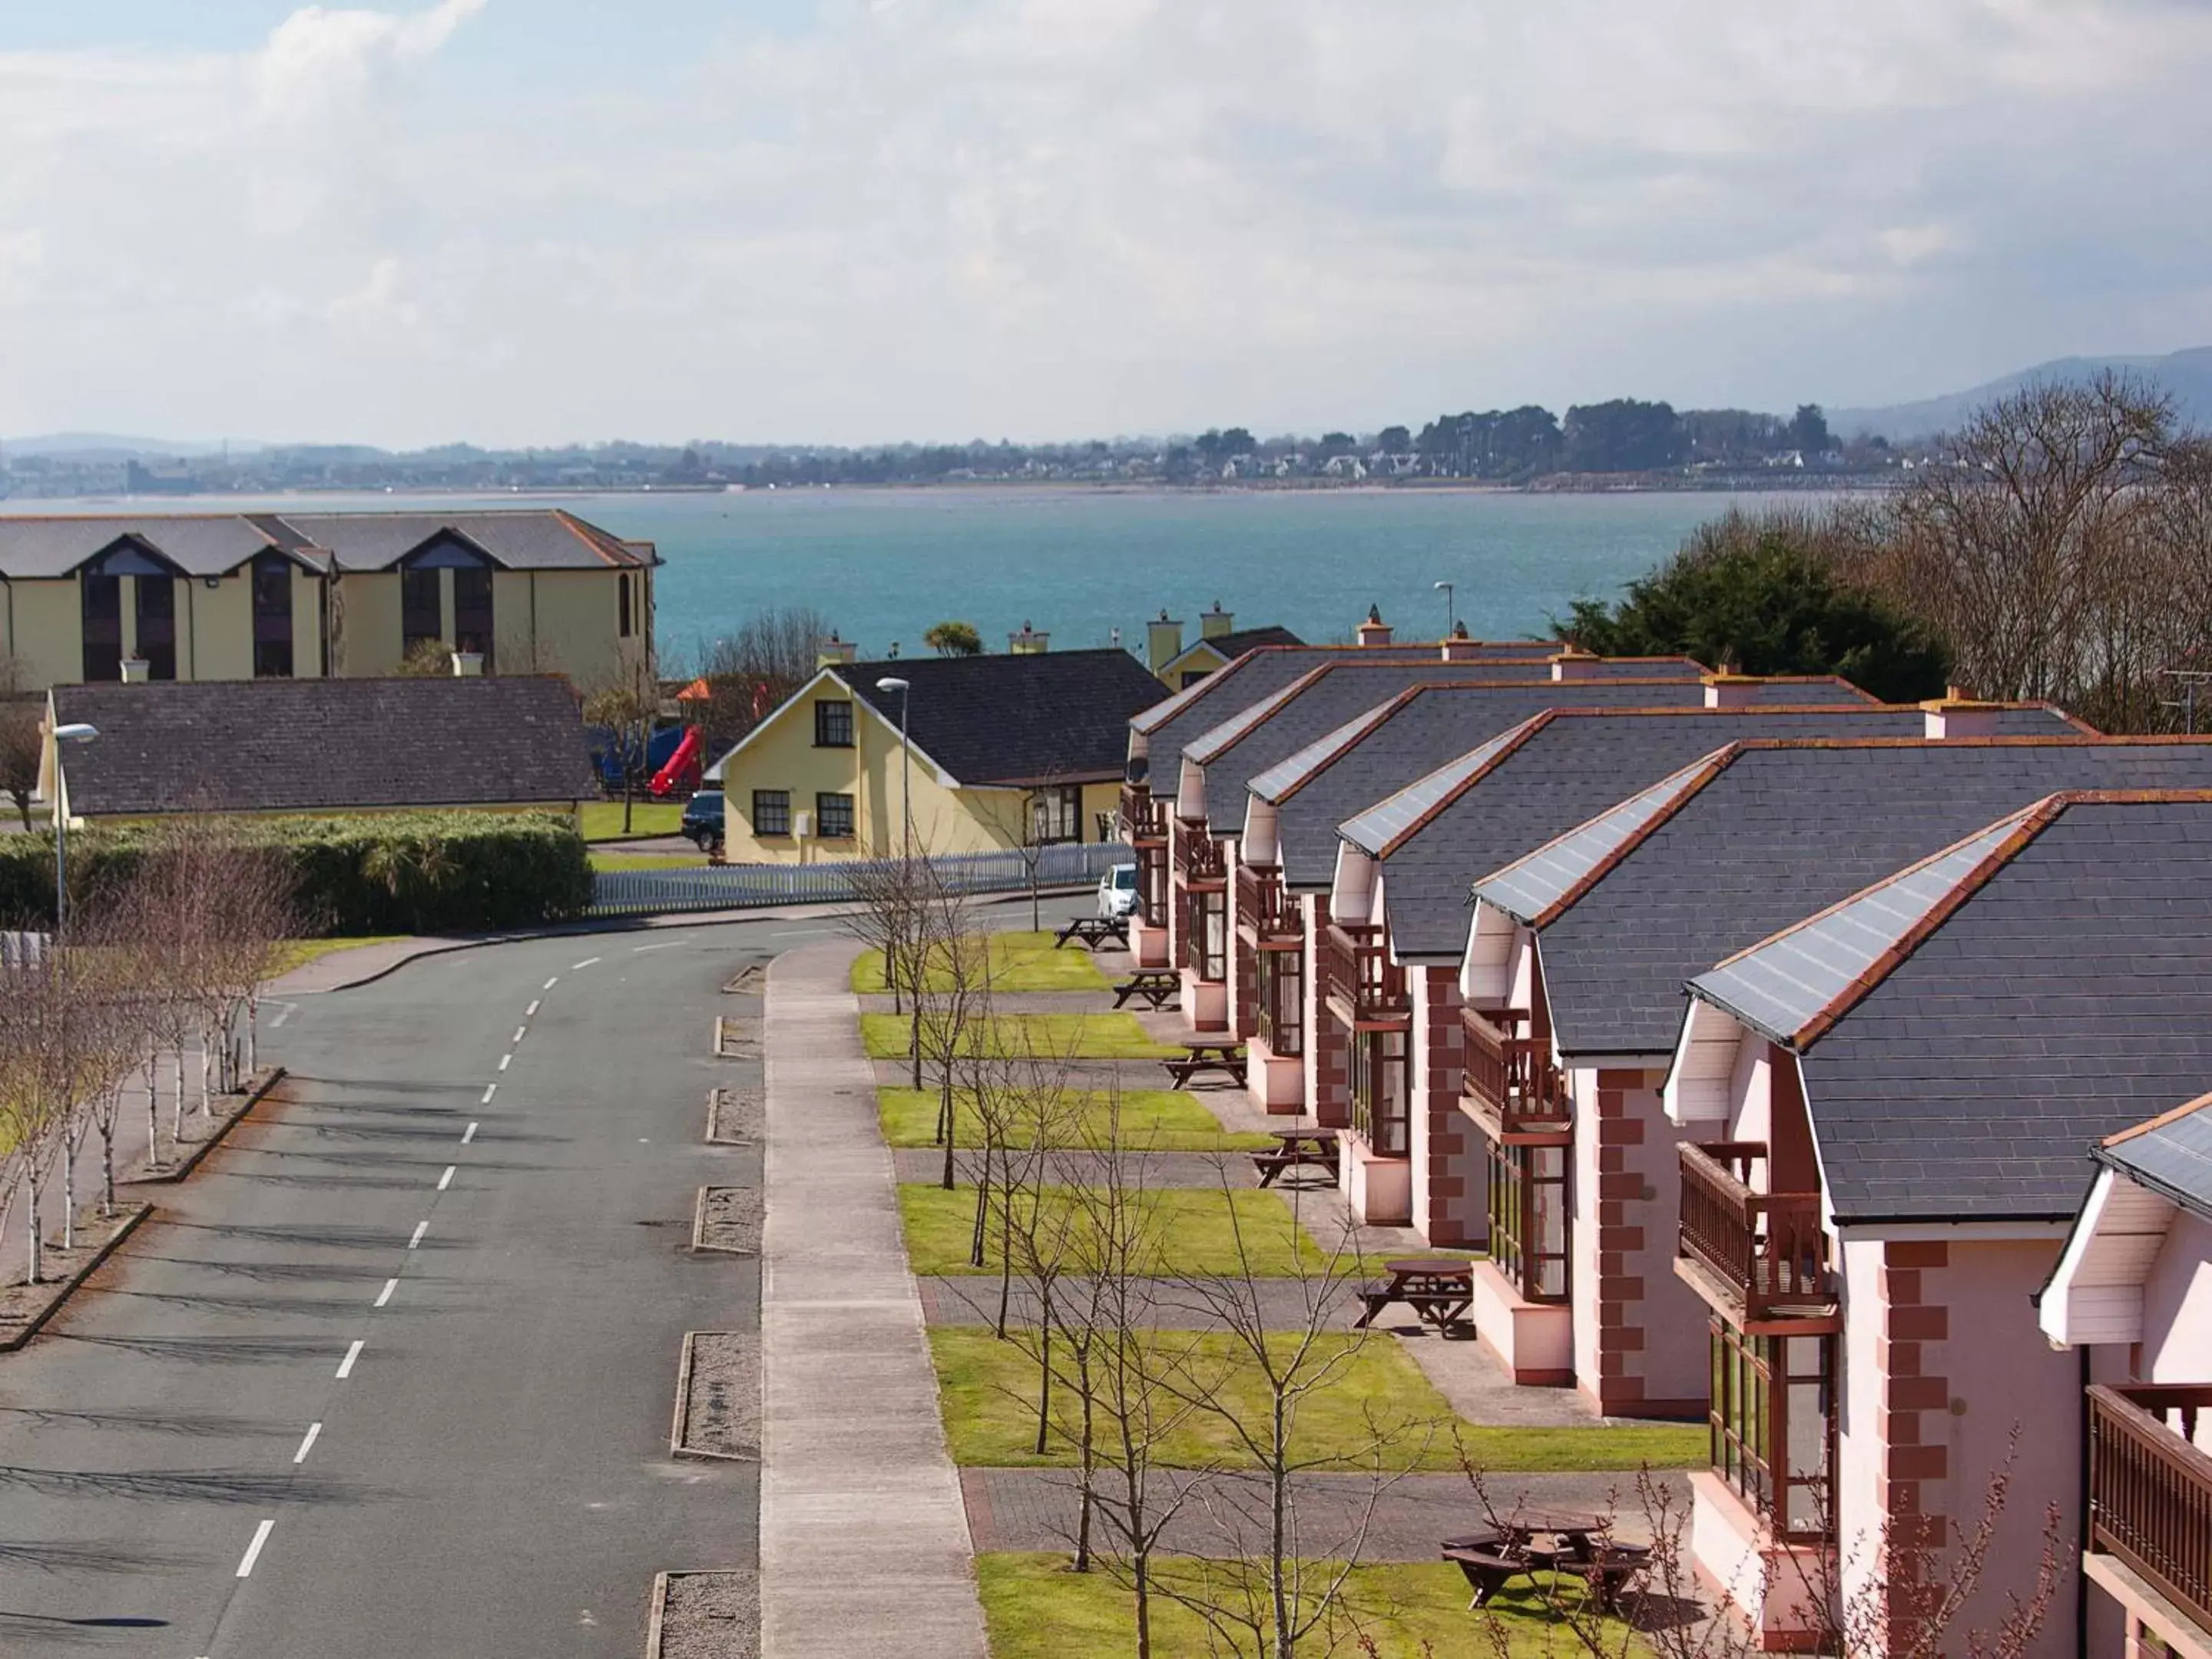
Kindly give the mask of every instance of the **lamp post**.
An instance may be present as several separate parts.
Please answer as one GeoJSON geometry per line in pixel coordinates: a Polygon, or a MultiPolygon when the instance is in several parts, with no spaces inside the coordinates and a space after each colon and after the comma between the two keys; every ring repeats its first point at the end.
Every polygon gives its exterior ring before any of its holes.
{"type": "Polygon", "coordinates": [[[1435,590],[1443,592],[1446,599],[1448,616],[1447,620],[1447,638],[1450,637],[1455,625],[1455,584],[1449,580],[1439,580],[1434,583],[1435,590]]]}
{"type": "Polygon", "coordinates": [[[903,824],[903,858],[911,863],[913,827],[910,797],[911,767],[910,745],[908,740],[908,717],[910,701],[910,683],[902,678],[885,677],[876,681],[877,690],[885,692],[896,691],[900,695],[902,708],[900,726],[902,747],[902,805],[903,824]]]}
{"type": "Polygon", "coordinates": [[[66,812],[64,799],[62,744],[88,743],[99,736],[96,726],[83,722],[57,726],[52,733],[56,746],[53,809],[56,843],[57,884],[57,907],[54,936],[58,945],[62,937],[66,915],[66,812]]]}

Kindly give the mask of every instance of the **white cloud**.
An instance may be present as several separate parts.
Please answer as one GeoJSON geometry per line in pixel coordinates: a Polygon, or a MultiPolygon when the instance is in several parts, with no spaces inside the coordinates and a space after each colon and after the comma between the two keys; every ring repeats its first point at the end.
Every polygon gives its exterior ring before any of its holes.
{"type": "Polygon", "coordinates": [[[1626,392],[1781,405],[1913,392],[2063,350],[2179,346],[2209,307],[2193,155],[2212,132],[2198,87],[2212,58],[2212,15],[2166,0],[1565,0],[1515,9],[1406,0],[830,0],[807,29],[728,38],[645,87],[536,78],[495,94],[445,60],[461,30],[515,43],[538,22],[520,0],[447,0],[425,10],[301,9],[250,52],[0,54],[1,430],[89,425],[407,441],[692,434],[832,439],[1090,433],[1233,421],[1263,428],[1419,419],[1443,407],[1626,392]]]}

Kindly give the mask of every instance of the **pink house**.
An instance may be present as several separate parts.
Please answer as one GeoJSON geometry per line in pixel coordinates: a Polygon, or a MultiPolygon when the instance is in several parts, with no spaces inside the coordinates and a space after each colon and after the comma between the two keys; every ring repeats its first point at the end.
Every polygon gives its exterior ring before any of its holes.
{"type": "MultiPolygon", "coordinates": [[[[1806,1648],[1823,1626],[1822,1601],[1843,1606],[1890,1647],[1923,1629],[1984,1508],[1990,1475],[2008,1463],[2013,1493],[1978,1586],[1943,1634],[1944,1651],[1966,1652],[1970,1632],[1992,1632],[2036,1578],[2040,1511],[2055,1505],[2067,1552],[2079,1548],[2083,1368],[2078,1356],[2052,1350],[2033,1304],[2053,1273],[2081,1200],[2084,1149],[2185,1091],[2212,1060],[2212,791],[2062,793],[2017,812],[1698,975],[1662,1093],[1667,1116],[1681,1128],[1676,1271],[1705,1308],[1711,1382],[1711,1467],[1694,1475],[1691,1546],[1698,1570],[1776,1649],[1806,1648]]],[[[2071,1577],[2027,1653],[2055,1658],[2098,1645],[2076,1621],[2071,1577]]]]}

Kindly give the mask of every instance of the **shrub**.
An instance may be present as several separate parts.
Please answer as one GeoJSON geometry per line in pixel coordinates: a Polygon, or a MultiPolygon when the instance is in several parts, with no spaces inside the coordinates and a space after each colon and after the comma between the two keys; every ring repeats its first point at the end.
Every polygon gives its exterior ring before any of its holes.
{"type": "MultiPolygon", "coordinates": [[[[592,878],[584,843],[569,818],[560,814],[483,814],[456,811],[244,820],[248,842],[279,851],[291,860],[297,873],[296,902],[323,933],[342,936],[478,930],[562,920],[581,913],[592,902],[592,878]]],[[[35,927],[52,924],[53,909],[53,848],[46,836],[0,837],[0,918],[35,927]]],[[[73,902],[128,882],[155,833],[150,825],[125,824],[83,830],[70,837],[70,884],[73,902]]]]}

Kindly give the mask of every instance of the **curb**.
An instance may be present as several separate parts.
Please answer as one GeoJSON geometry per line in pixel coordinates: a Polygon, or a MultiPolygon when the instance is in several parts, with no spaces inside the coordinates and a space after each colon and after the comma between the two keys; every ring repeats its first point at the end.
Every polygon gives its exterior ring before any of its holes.
{"type": "Polygon", "coordinates": [[[18,1332],[0,1342],[0,1353],[15,1352],[24,1348],[65,1305],[85,1282],[155,1210],[151,1202],[142,1202],[116,1229],[111,1237],[61,1285],[53,1298],[18,1332]]]}
{"type": "Polygon", "coordinates": [[[645,1650],[647,1659],[662,1659],[665,1607],[671,1576],[666,1571],[655,1575],[649,1601],[649,1617],[645,1650]]]}
{"type": "Polygon", "coordinates": [[[287,1076],[286,1067],[276,1066],[270,1068],[246,1092],[240,1104],[220,1121],[211,1135],[196,1145],[179,1164],[170,1169],[149,1172],[124,1183],[135,1187],[178,1184],[188,1177],[203,1160],[224,1142],[231,1130],[287,1076]]]}
{"type": "Polygon", "coordinates": [[[670,1454],[672,1458],[735,1462],[757,1462],[760,1460],[733,1453],[722,1452],[687,1445],[690,1386],[694,1368],[696,1340],[699,1335],[733,1335],[741,1334],[712,1331],[685,1333],[681,1352],[678,1390],[670,1436],[670,1454]]]}

